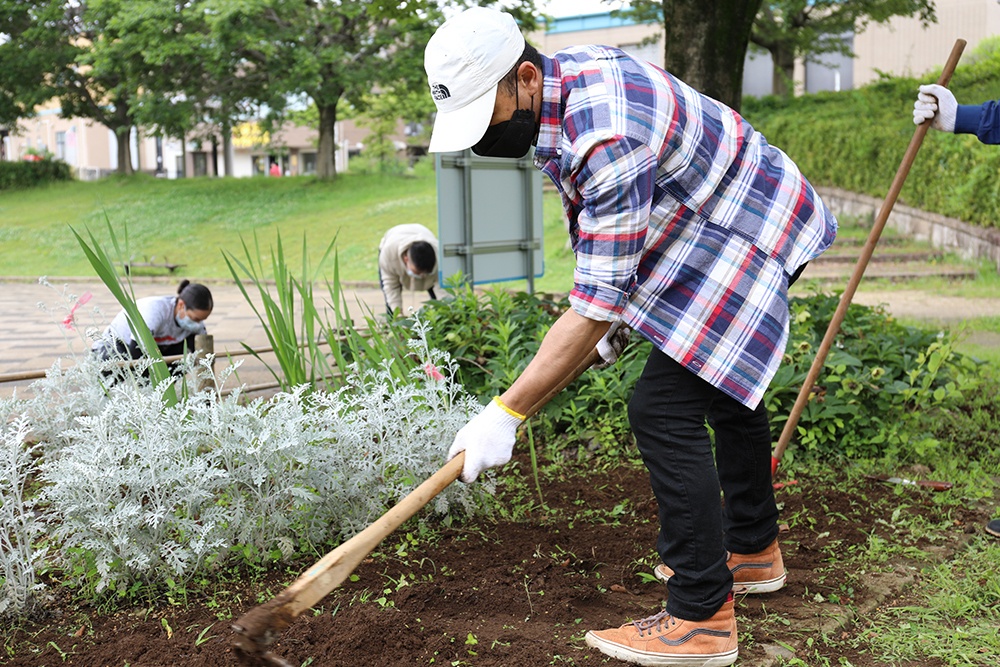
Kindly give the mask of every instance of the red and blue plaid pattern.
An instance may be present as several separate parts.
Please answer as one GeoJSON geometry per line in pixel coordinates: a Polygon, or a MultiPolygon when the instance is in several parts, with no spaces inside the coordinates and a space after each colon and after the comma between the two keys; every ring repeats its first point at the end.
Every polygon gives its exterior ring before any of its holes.
{"type": "Polygon", "coordinates": [[[796,269],[828,248],[836,235],[837,221],[786,154],[766,142],[738,113],[698,92],[661,69],[609,47],[585,46],[567,49],[543,60],[544,90],[535,162],[560,189],[577,263],[570,303],[579,314],[594,320],[614,320],[617,316],[685,367],[751,408],[759,403],[780,362],[788,337],[787,279],[796,269]]]}

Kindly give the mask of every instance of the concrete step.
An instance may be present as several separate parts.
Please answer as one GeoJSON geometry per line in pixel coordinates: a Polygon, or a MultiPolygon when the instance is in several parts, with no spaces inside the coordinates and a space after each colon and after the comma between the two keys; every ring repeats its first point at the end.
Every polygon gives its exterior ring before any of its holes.
{"type": "MultiPolygon", "coordinates": [[[[907,263],[926,263],[938,261],[943,258],[943,253],[927,250],[905,251],[886,251],[877,247],[870,260],[871,263],[884,263],[888,262],[907,263]]],[[[817,263],[825,264],[856,263],[861,253],[860,248],[848,249],[839,249],[835,246],[830,250],[824,253],[813,261],[817,263]]]]}
{"type": "MultiPolygon", "coordinates": [[[[922,247],[930,247],[929,244],[915,242],[910,238],[899,236],[882,236],[877,243],[877,248],[894,247],[909,245],[918,245],[922,247]]],[[[867,237],[863,238],[859,238],[838,236],[833,245],[834,248],[841,246],[848,247],[859,246],[863,246],[867,240],[867,237]]]]}
{"type": "MultiPolygon", "coordinates": [[[[881,279],[897,281],[929,277],[945,277],[951,279],[974,278],[977,274],[976,268],[955,264],[939,264],[923,262],[872,262],[866,267],[863,280],[881,279]]],[[[811,262],[803,273],[801,280],[815,280],[826,283],[842,282],[845,286],[850,279],[855,265],[843,263],[821,263],[811,262]]]]}

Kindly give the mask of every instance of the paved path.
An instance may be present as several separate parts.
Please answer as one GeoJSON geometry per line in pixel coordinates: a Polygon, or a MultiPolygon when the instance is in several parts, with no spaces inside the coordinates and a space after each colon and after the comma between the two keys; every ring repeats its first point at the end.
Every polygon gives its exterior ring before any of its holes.
{"type": "MultiPolygon", "coordinates": [[[[64,365],[72,364],[74,356],[87,353],[91,343],[86,334],[101,331],[120,309],[118,302],[98,279],[52,278],[49,285],[0,279],[0,374],[22,373],[47,369],[59,358],[64,365]],[[93,295],[89,302],[78,308],[74,315],[75,328],[66,328],[63,323],[76,299],[89,292],[93,295]]],[[[203,281],[212,291],[216,307],[206,324],[213,337],[217,356],[243,349],[241,342],[257,348],[270,346],[264,328],[236,285],[230,281],[203,281]]],[[[356,322],[363,322],[367,307],[380,316],[384,311],[384,299],[376,283],[344,285],[344,289],[351,314],[356,322]]],[[[180,278],[137,278],[133,282],[137,298],[175,293],[180,278]]],[[[242,382],[251,385],[274,380],[262,363],[246,356],[239,376],[242,382]]],[[[404,308],[419,306],[427,298],[425,292],[404,294],[404,308]]],[[[31,380],[0,384],[0,396],[10,396],[16,386],[21,393],[31,380]]]]}
{"type": "MultiPolygon", "coordinates": [[[[101,332],[120,307],[102,283],[95,279],[53,278],[48,286],[34,282],[0,279],[0,374],[46,370],[59,358],[66,365],[73,363],[74,356],[86,353],[91,343],[86,338],[87,330],[101,332]],[[75,328],[67,329],[62,323],[75,299],[88,292],[94,297],[75,312],[75,328]]],[[[887,304],[893,315],[951,324],[970,318],[989,315],[1000,316],[1000,298],[982,299],[936,296],[910,290],[894,290],[882,292],[858,292],[853,301],[866,305],[887,304]]],[[[207,324],[219,356],[227,352],[242,351],[242,341],[256,348],[269,346],[264,329],[235,284],[228,281],[204,281],[214,293],[215,309],[207,324]]],[[[383,313],[384,301],[376,283],[345,285],[353,318],[360,322],[366,307],[379,314],[383,313]]],[[[133,286],[138,297],[175,293],[179,278],[137,278],[133,286]]],[[[251,386],[273,380],[263,363],[244,356],[239,381],[251,386]]],[[[32,380],[0,383],[0,396],[9,396],[16,387],[22,393],[32,380]]],[[[404,307],[417,307],[427,298],[424,292],[405,295],[404,307]]],[[[1000,346],[999,335],[977,343],[1000,346]]]]}

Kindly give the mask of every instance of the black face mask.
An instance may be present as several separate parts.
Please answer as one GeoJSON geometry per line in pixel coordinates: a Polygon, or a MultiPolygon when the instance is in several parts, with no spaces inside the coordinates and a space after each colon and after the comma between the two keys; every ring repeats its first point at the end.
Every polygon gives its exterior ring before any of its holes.
{"type": "MultiPolygon", "coordinates": [[[[471,148],[476,155],[486,157],[511,158],[519,159],[524,157],[528,152],[537,133],[537,129],[533,109],[516,109],[509,120],[488,127],[483,137],[471,148]]],[[[518,100],[517,78],[515,78],[515,100],[518,100]]]]}
{"type": "Polygon", "coordinates": [[[516,158],[522,158],[528,153],[537,132],[535,117],[533,111],[529,109],[516,109],[509,121],[504,121],[488,127],[482,139],[472,146],[472,151],[477,155],[485,157],[516,158]]]}

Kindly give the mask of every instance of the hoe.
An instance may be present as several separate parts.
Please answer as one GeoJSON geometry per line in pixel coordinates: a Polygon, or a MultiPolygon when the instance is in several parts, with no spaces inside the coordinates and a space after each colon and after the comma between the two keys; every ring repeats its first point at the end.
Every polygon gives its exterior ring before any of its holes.
{"type": "MultiPolygon", "coordinates": [[[[281,593],[271,600],[250,610],[232,625],[235,635],[233,643],[241,664],[251,667],[297,667],[268,649],[278,638],[279,633],[290,625],[292,621],[342,583],[371,551],[386,537],[429,502],[461,474],[465,456],[464,451],[452,459],[387,512],[365,529],[324,556],[281,593]]],[[[532,417],[559,392],[601,358],[595,348],[560,384],[530,409],[525,416],[532,417]]]]}
{"type": "MultiPolygon", "coordinates": [[[[917,126],[895,176],[885,200],[879,210],[868,237],[831,321],[783,429],[772,455],[772,477],[776,473],[781,459],[794,434],[801,415],[810,398],[829,351],[838,332],[893,207],[930,125],[929,121],[917,126]]],[[[955,43],[945,66],[937,82],[940,86],[947,86],[957,65],[966,44],[966,40],[958,39],[955,43]]]]}

